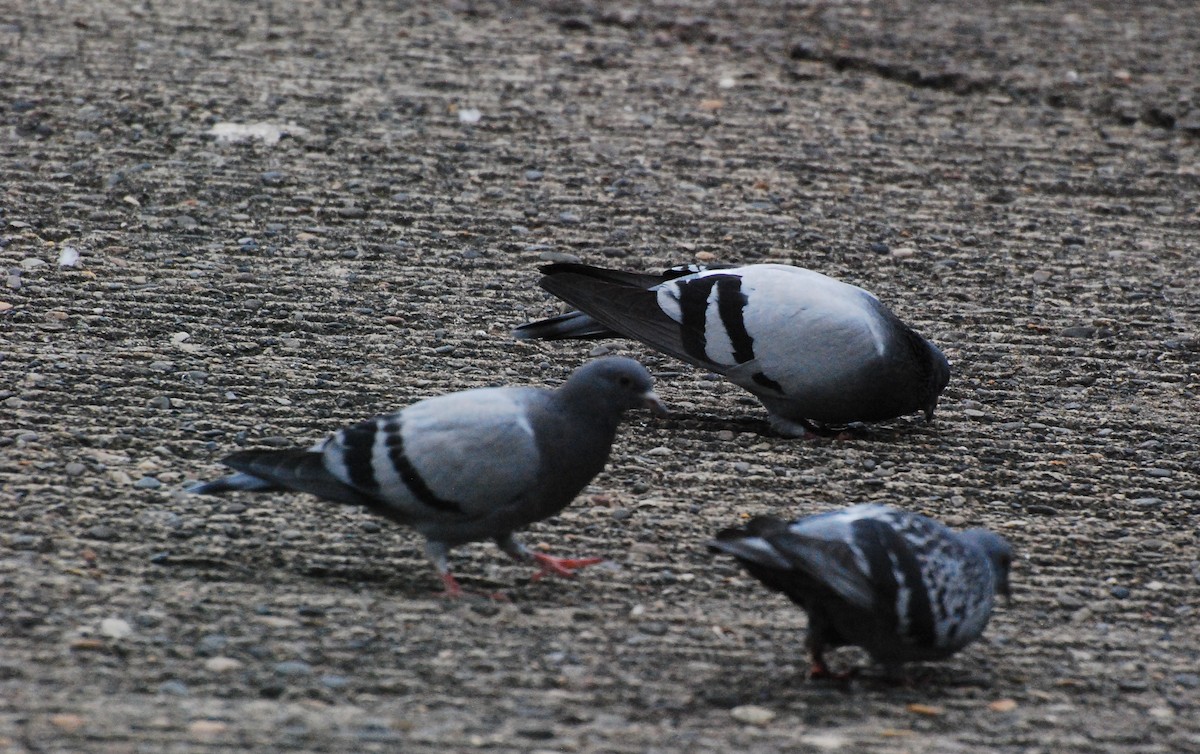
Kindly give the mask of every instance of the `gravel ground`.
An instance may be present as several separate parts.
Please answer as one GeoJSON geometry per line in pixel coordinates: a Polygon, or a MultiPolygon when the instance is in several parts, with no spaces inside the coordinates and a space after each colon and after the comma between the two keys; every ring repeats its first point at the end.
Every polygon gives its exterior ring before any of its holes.
{"type": "MultiPolygon", "coordinates": [[[[1200,12],[1193,3],[793,2],[722,3],[452,2],[430,9],[399,3],[9,1],[0,19],[0,625],[0,752],[245,750],[638,752],[909,751],[1185,752],[1200,749],[1199,519],[1200,253],[1200,12]],[[665,421],[634,413],[606,470],[562,517],[533,527],[526,539],[559,552],[609,557],[574,581],[536,581],[488,544],[460,548],[453,563],[469,587],[508,590],[512,603],[443,602],[413,533],[303,496],[200,498],[180,493],[236,447],[312,441],[341,424],[448,390],[502,383],[556,384],[596,348],[643,358],[676,414],[665,421]],[[856,441],[796,442],[770,436],[761,409],[736,388],[631,343],[526,344],[508,338],[510,327],[559,309],[535,284],[538,263],[568,257],[647,270],[694,259],[801,263],[871,289],[946,351],[956,371],[934,425],[899,419],[856,441]],[[847,685],[806,681],[802,614],[702,547],[705,537],[751,513],[804,514],[860,501],[882,501],[1005,533],[1019,549],[1013,605],[999,608],[985,638],[948,662],[912,667],[908,686],[892,687],[868,672],[847,685]]],[[[849,649],[835,663],[865,663],[849,649]]]]}

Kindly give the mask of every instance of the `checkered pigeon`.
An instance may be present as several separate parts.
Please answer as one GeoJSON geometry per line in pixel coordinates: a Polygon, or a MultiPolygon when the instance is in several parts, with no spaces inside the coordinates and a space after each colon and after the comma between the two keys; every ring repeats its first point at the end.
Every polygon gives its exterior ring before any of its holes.
{"type": "Polygon", "coordinates": [[[824,650],[846,645],[860,646],[893,677],[902,663],[944,659],[978,638],[988,623],[996,594],[1008,595],[1012,548],[1003,537],[984,529],[953,530],[924,515],[877,504],[864,504],[788,522],[769,516],[756,517],[743,526],[723,530],[708,545],[713,550],[733,555],[754,577],[802,607],[809,616],[807,644],[813,658],[813,675],[829,675],[824,650]]]}

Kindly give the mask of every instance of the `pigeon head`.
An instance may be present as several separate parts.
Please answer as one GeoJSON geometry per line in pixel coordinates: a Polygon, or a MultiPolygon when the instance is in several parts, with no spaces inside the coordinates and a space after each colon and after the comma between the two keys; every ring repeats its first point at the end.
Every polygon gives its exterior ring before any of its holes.
{"type": "Polygon", "coordinates": [[[640,407],[648,408],[658,415],[667,415],[667,410],[653,389],[653,378],[642,364],[632,359],[621,357],[610,357],[593,361],[576,370],[561,389],[573,397],[595,400],[620,411],[640,407]]]}
{"type": "Polygon", "coordinates": [[[985,529],[969,529],[960,533],[960,540],[982,552],[987,558],[990,564],[994,575],[996,593],[1011,599],[1009,576],[1013,555],[1012,547],[1004,537],[985,529]]]}

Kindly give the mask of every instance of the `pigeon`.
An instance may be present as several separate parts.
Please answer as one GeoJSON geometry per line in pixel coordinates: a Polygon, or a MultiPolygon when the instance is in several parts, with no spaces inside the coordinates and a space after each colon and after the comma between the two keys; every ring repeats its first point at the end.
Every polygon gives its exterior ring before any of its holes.
{"type": "Polygon", "coordinates": [[[306,492],[334,502],[359,506],[417,531],[426,537],[425,552],[439,574],[449,598],[463,594],[447,563],[451,547],[492,538],[511,558],[541,566],[535,579],[547,574],[571,577],[575,569],[601,562],[600,558],[564,559],[530,551],[513,536],[515,530],[561,512],[604,466],[624,411],[641,406],[665,413],[646,368],[633,359],[613,357],[593,361],[577,369],[561,387],[553,390],[530,387],[498,387],[467,390],[425,399],[399,411],[350,426],[309,448],[241,451],[221,461],[237,473],[188,488],[194,494],[218,494],[235,491],[269,492],[286,490],[306,492]]]}
{"type": "Polygon", "coordinates": [[[784,436],[828,435],[851,423],[888,420],[919,410],[931,421],[939,396],[949,381],[950,369],[944,353],[900,320],[870,292],[807,269],[783,264],[757,264],[727,268],[677,267],[658,275],[610,270],[577,263],[556,263],[541,267],[543,288],[579,310],[522,325],[513,331],[517,340],[629,337],[684,361],[720,374],[755,395],[767,410],[772,428],[784,436]]]}
{"type": "Polygon", "coordinates": [[[811,516],[788,523],[769,515],[753,518],[743,526],[722,530],[708,545],[711,550],[732,555],[752,574],[769,588],[781,592],[806,611],[809,621],[807,645],[812,657],[812,676],[830,677],[824,650],[846,645],[860,646],[895,679],[903,662],[945,659],[979,637],[988,623],[996,593],[1008,597],[1012,547],[1003,537],[984,529],[953,530],[924,515],[878,504],[861,504],[840,510],[811,516]]]}

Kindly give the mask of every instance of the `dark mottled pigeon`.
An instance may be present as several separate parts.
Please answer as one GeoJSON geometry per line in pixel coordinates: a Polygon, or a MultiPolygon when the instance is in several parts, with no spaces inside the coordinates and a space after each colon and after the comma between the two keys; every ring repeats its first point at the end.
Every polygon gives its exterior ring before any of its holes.
{"type": "Polygon", "coordinates": [[[746,525],[721,531],[708,547],[735,556],[750,574],[802,607],[810,617],[807,644],[812,655],[814,676],[829,674],[824,657],[825,649],[846,645],[861,646],[894,677],[903,662],[945,659],[979,637],[988,623],[996,593],[1008,596],[1012,550],[1005,538],[981,528],[957,532],[926,516],[877,504],[865,504],[787,522],[769,516],[753,518],[746,525]]]}
{"type": "Polygon", "coordinates": [[[628,337],[687,362],[718,373],[757,396],[767,410],[772,426],[783,435],[802,436],[807,432],[826,433],[828,427],[890,419],[921,409],[931,420],[939,396],[949,380],[950,368],[942,352],[900,320],[870,292],[803,268],[779,264],[762,264],[718,269],[674,268],[660,275],[622,272],[568,262],[543,266],[540,286],[580,310],[523,325],[513,332],[518,339],[628,337]]]}
{"type": "Polygon", "coordinates": [[[640,363],[626,358],[605,358],[580,367],[560,388],[506,387],[474,389],[423,400],[400,411],[350,426],[308,449],[254,450],[235,453],[221,461],[239,473],[192,487],[194,494],[215,494],[240,490],[261,492],[287,490],[311,493],[327,500],[365,507],[370,511],[417,530],[426,537],[425,551],[443,580],[448,597],[462,593],[446,562],[450,548],[467,542],[492,539],[515,560],[536,562],[544,573],[572,576],[573,569],[600,562],[600,558],[562,559],[531,551],[514,538],[513,531],[561,512],[606,463],[621,417],[625,410],[643,405],[663,413],[663,408],[652,388],[652,378],[640,363]]]}

